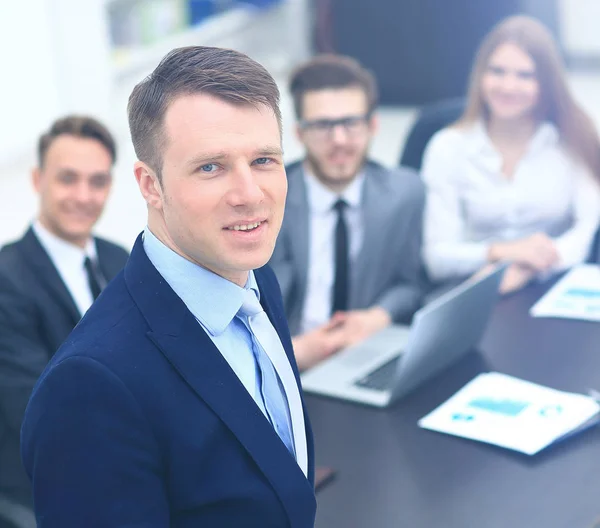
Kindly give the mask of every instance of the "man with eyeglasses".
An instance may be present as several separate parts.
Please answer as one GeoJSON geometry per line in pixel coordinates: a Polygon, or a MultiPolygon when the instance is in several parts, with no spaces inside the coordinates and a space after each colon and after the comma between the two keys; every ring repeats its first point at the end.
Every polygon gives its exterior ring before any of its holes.
{"type": "Polygon", "coordinates": [[[288,194],[283,225],[270,263],[280,283],[298,365],[302,369],[309,368],[328,355],[362,340],[393,322],[406,322],[412,315],[420,303],[420,253],[424,191],[420,178],[410,170],[387,169],[367,159],[370,141],[377,128],[376,114],[377,89],[374,77],[357,62],[349,57],[322,54],[301,66],[292,76],[290,87],[298,120],[297,133],[306,150],[304,161],[291,165],[288,171],[288,194]]]}

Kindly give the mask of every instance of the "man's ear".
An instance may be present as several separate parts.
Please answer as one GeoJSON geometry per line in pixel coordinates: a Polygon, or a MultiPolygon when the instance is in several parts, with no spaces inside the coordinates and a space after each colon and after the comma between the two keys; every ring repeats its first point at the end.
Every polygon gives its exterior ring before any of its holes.
{"type": "Polygon", "coordinates": [[[31,172],[32,184],[34,188],[37,193],[40,193],[41,185],[42,173],[40,168],[38,167],[34,167],[31,172]]]}
{"type": "Polygon", "coordinates": [[[148,165],[138,160],[134,165],[134,173],[141,193],[148,205],[156,209],[162,209],[164,200],[162,186],[157,175],[148,165]]]}
{"type": "Polygon", "coordinates": [[[297,139],[302,143],[304,143],[302,133],[302,129],[299,123],[297,122],[295,126],[295,134],[297,139]]]}
{"type": "Polygon", "coordinates": [[[369,121],[369,127],[371,134],[375,135],[378,131],[380,126],[380,121],[379,117],[377,113],[373,113],[370,118],[369,121]]]}

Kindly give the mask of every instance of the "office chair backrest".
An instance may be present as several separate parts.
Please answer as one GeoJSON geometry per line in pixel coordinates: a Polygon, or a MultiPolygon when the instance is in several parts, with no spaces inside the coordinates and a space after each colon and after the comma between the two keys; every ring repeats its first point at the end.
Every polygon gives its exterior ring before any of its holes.
{"type": "MultiPolygon", "coordinates": [[[[594,264],[600,264],[600,227],[596,232],[594,236],[588,257],[586,260],[586,262],[594,264]]],[[[600,528],[600,524],[599,527],[600,528]]]]}
{"type": "Polygon", "coordinates": [[[399,164],[420,171],[422,163],[424,151],[430,139],[436,132],[458,120],[464,111],[466,103],[465,98],[458,98],[456,99],[450,99],[424,106],[421,110],[416,121],[412,127],[406,140],[399,164]]]}

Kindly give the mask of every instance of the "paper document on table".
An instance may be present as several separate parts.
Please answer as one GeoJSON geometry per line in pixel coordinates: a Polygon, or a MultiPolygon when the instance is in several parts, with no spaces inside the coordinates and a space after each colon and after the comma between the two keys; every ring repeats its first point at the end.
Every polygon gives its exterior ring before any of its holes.
{"type": "Polygon", "coordinates": [[[499,373],[486,373],[478,376],[466,385],[447,401],[419,421],[419,426],[423,428],[488,443],[532,455],[553,443],[594,423],[600,418],[600,404],[590,396],[559,391],[499,373]]]}
{"type": "Polygon", "coordinates": [[[591,321],[600,321],[600,266],[586,264],[575,267],[562,278],[531,308],[530,314],[535,317],[550,317],[576,319],[581,319],[591,321]]]}

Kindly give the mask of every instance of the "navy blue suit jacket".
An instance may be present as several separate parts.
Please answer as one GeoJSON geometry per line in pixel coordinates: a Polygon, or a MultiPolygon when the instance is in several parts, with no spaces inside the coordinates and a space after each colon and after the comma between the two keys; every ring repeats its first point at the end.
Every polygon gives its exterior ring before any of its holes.
{"type": "MultiPolygon", "coordinates": [[[[244,387],[195,318],[148,260],[139,237],[124,271],[113,280],[52,359],[33,391],[22,426],[22,457],[33,484],[35,509],[39,528],[145,527],[304,528],[313,526],[316,508],[313,483],[314,465],[312,436],[307,419],[309,473],[306,477],[244,387]]],[[[277,281],[269,267],[255,271],[264,308],[278,333],[299,381],[277,281]]]]}

